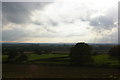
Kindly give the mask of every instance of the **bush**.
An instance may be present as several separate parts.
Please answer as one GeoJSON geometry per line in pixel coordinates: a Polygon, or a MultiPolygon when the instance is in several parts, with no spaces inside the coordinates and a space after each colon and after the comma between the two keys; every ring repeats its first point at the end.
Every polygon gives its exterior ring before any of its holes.
{"type": "Polygon", "coordinates": [[[15,59],[18,54],[16,49],[9,49],[7,53],[8,57],[8,62],[14,62],[15,59]]]}
{"type": "Polygon", "coordinates": [[[120,56],[119,49],[120,51],[120,46],[115,46],[111,48],[108,53],[111,57],[115,58],[119,58],[120,56]]]}
{"type": "Polygon", "coordinates": [[[23,62],[28,60],[28,58],[25,54],[21,54],[16,60],[16,62],[23,62]]]}
{"type": "Polygon", "coordinates": [[[75,65],[81,65],[92,62],[93,60],[91,56],[92,48],[91,46],[85,43],[78,43],[73,47],[71,48],[70,53],[71,63],[75,65]]]}

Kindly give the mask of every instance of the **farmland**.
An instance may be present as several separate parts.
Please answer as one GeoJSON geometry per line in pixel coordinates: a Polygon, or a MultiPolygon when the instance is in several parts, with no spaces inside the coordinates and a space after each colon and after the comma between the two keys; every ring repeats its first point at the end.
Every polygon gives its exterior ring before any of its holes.
{"type": "MultiPolygon", "coordinates": [[[[4,77],[7,78],[88,78],[86,77],[95,78],[109,78],[118,77],[120,75],[119,70],[120,69],[114,68],[103,68],[97,67],[98,65],[104,66],[102,65],[108,62],[112,64],[108,66],[113,66],[114,64],[114,66],[119,64],[117,60],[109,60],[108,56],[106,55],[102,55],[94,56],[92,57],[96,60],[95,61],[94,65],[97,65],[93,67],[78,67],[72,66],[74,67],[69,66],[70,62],[69,61],[68,55],[66,54],[49,54],[43,55],[31,54],[26,55],[30,58],[29,59],[28,62],[23,63],[19,64],[18,63],[14,64],[3,64],[3,79],[4,77]]],[[[4,56],[4,60],[6,57],[7,56],[4,56]]]]}
{"type": "MultiPolygon", "coordinates": [[[[65,52],[69,50],[67,49],[71,47],[70,46],[65,49],[66,46],[64,46],[64,50],[62,50],[58,48],[56,47],[57,52],[60,50],[62,51],[59,52],[64,52],[62,53],[54,53],[49,52],[41,54],[30,52],[30,54],[24,54],[27,56],[28,60],[23,62],[15,62],[11,63],[7,62],[8,58],[8,55],[6,54],[2,55],[3,65],[3,72],[2,74],[3,78],[111,78],[113,79],[120,78],[119,68],[120,64],[118,59],[114,58],[111,58],[110,55],[106,54],[107,49],[102,52],[105,52],[100,54],[94,55],[92,55],[92,60],[93,58],[94,62],[87,65],[75,66],[71,65],[69,54],[70,53],[63,53],[65,52]]],[[[58,47],[62,47],[61,45],[58,47]]],[[[99,51],[98,49],[97,51],[99,51]]]]}
{"type": "MultiPolygon", "coordinates": [[[[26,64],[33,64],[31,63],[40,64],[46,64],[46,65],[48,64],[51,65],[49,64],[54,65],[58,65],[56,64],[61,65],[70,65],[70,60],[69,62],[70,59],[68,54],[44,54],[40,55],[36,54],[27,54],[28,58],[28,61],[23,63],[26,64]]],[[[119,62],[119,60],[117,59],[111,59],[109,55],[107,54],[103,54],[99,55],[92,56],[93,60],[94,58],[94,63],[91,65],[96,66],[104,66],[105,65],[109,67],[115,67],[120,65],[119,62]]],[[[6,61],[8,56],[7,55],[3,55],[2,59],[3,57],[3,61],[6,61]]]]}
{"type": "Polygon", "coordinates": [[[120,74],[118,71],[118,69],[104,68],[97,68],[81,67],[77,67],[61,66],[45,66],[33,64],[34,65],[22,64],[23,65],[19,64],[3,64],[3,78],[89,78],[87,77],[92,78],[118,78],[120,74]]]}

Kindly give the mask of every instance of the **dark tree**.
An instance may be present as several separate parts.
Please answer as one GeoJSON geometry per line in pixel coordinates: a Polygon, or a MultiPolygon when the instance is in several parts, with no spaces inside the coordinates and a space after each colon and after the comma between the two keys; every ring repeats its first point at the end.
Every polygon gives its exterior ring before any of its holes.
{"type": "Polygon", "coordinates": [[[10,49],[9,49],[7,54],[8,56],[8,61],[14,61],[14,60],[18,54],[17,55],[17,50],[12,48],[10,49]]]}
{"type": "Polygon", "coordinates": [[[96,51],[94,51],[92,55],[95,55],[93,56],[98,55],[98,52],[96,51]]]}
{"type": "Polygon", "coordinates": [[[45,51],[44,49],[44,54],[50,54],[52,51],[48,49],[46,49],[45,51]]]}
{"type": "Polygon", "coordinates": [[[42,53],[43,52],[39,49],[34,49],[34,53],[37,54],[41,55],[42,53]]]}
{"type": "Polygon", "coordinates": [[[28,58],[25,54],[21,54],[16,60],[16,62],[21,62],[29,60],[28,59],[28,58]]]}
{"type": "Polygon", "coordinates": [[[85,43],[78,43],[73,47],[71,48],[70,53],[71,63],[77,65],[83,65],[83,64],[92,62],[91,54],[92,48],[91,46],[85,43]]]}
{"type": "Polygon", "coordinates": [[[108,53],[111,57],[118,58],[120,57],[119,49],[120,51],[120,46],[115,46],[111,48],[108,53]]]}

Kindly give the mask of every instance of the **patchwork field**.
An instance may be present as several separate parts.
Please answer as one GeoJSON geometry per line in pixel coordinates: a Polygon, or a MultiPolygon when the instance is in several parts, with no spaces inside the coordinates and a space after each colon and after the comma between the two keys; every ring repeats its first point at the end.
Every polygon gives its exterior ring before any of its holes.
{"type": "MultiPolygon", "coordinates": [[[[65,65],[69,65],[70,63],[70,61],[69,54],[44,54],[40,55],[36,54],[26,54],[28,58],[28,61],[23,63],[29,64],[28,63],[40,64],[59,65],[59,64],[62,65],[62,64],[65,65]]],[[[91,65],[98,66],[102,66],[115,67],[119,67],[120,65],[120,63],[118,59],[110,58],[111,57],[107,54],[102,54],[93,56],[92,57],[94,61],[91,65]]],[[[8,56],[6,55],[4,55],[2,56],[3,62],[7,61],[8,56]]]]}
{"type": "MultiPolygon", "coordinates": [[[[19,63],[13,63],[15,64],[9,63],[4,63],[3,66],[3,78],[119,78],[120,74],[119,69],[115,67],[120,65],[118,60],[116,59],[111,59],[108,54],[107,56],[106,54],[93,56],[94,62],[92,65],[93,66],[84,67],[80,67],[70,66],[70,59],[68,54],[44,54],[40,55],[34,54],[27,54],[28,58],[28,60],[27,62],[19,63]]],[[[7,60],[7,56],[5,55],[1,58],[3,58],[3,61],[5,61],[7,60]]]]}

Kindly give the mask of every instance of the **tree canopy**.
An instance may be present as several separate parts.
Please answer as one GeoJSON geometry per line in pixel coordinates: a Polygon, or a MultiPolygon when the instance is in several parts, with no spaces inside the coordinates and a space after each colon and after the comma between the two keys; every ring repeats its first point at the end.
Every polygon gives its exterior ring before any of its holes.
{"type": "Polygon", "coordinates": [[[71,48],[70,52],[70,56],[72,64],[82,65],[83,64],[88,63],[92,61],[91,55],[92,49],[92,47],[86,43],[85,43],[81,42],[83,43],[78,43],[73,47],[71,48]]]}
{"type": "Polygon", "coordinates": [[[119,49],[120,51],[120,46],[115,46],[111,48],[108,53],[111,57],[119,58],[120,56],[119,49]]]}

